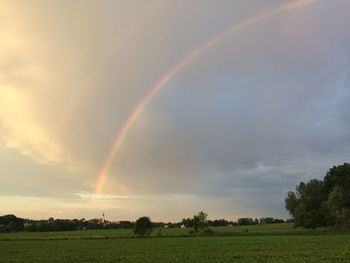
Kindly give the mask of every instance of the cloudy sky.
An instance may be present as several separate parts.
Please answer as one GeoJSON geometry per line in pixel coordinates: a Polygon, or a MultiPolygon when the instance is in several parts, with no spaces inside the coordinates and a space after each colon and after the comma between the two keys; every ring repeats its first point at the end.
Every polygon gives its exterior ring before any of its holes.
{"type": "Polygon", "coordinates": [[[124,1],[120,0],[33,1],[0,0],[0,214],[12,213],[22,217],[39,218],[57,217],[64,218],[97,218],[104,212],[109,220],[133,219],[146,214],[155,220],[180,220],[204,209],[211,218],[263,217],[268,216],[287,218],[283,200],[287,192],[303,179],[322,178],[331,166],[350,160],[350,0],[293,1],[283,0],[179,0],[124,1]],[[105,181],[100,190],[96,191],[99,175],[117,135],[123,130],[130,115],[155,85],[175,66],[176,70],[140,112],[106,166],[105,181]],[[234,33],[221,34],[248,19],[297,2],[302,4],[298,7],[268,16],[234,33]],[[176,69],[182,59],[213,39],[218,40],[176,69]]]}

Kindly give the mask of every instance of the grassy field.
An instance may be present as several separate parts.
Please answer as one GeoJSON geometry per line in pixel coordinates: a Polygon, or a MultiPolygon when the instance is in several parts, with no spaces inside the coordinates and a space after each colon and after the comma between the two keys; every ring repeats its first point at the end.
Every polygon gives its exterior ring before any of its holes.
{"type": "MultiPolygon", "coordinates": [[[[105,230],[39,233],[22,233],[0,234],[0,262],[350,262],[350,235],[333,233],[323,230],[318,230],[311,232],[293,228],[291,224],[277,224],[275,225],[261,225],[245,227],[219,227],[213,228],[215,233],[232,234],[232,236],[189,236],[189,229],[163,229],[161,238],[156,237],[148,238],[133,238],[132,230],[105,230]],[[240,233],[249,233],[249,235],[240,235],[240,233]]],[[[159,230],[154,230],[155,236],[159,230]]]]}
{"type": "MultiPolygon", "coordinates": [[[[73,231],[51,232],[30,232],[8,233],[0,233],[0,240],[46,239],[87,239],[91,238],[95,239],[100,238],[100,239],[107,238],[121,238],[134,237],[133,230],[131,229],[114,229],[112,230],[91,230],[73,231]]],[[[289,223],[282,223],[280,224],[274,224],[258,225],[244,226],[222,227],[211,227],[211,229],[214,233],[214,235],[234,235],[232,236],[241,235],[282,235],[287,234],[291,235],[312,234],[321,234],[327,232],[327,229],[307,230],[293,227],[293,224],[289,223]]],[[[151,236],[158,236],[158,235],[174,237],[181,236],[191,236],[190,232],[193,228],[180,229],[182,228],[169,228],[167,229],[163,228],[160,230],[155,228],[151,236]]]]}

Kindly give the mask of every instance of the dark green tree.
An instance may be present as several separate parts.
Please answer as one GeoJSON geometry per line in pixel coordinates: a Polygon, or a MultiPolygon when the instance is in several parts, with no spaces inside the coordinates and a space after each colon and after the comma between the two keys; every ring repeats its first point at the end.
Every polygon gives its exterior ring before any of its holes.
{"type": "Polygon", "coordinates": [[[327,213],[326,208],[323,202],[327,201],[327,195],[325,194],[322,181],[315,179],[313,179],[307,183],[301,182],[296,188],[296,192],[289,192],[285,200],[285,205],[287,210],[288,210],[295,220],[295,226],[303,226],[309,228],[313,228],[323,226],[327,226],[327,222],[322,215],[323,213],[327,213]]]}
{"type": "Polygon", "coordinates": [[[336,227],[349,227],[350,225],[350,210],[348,206],[347,208],[346,201],[346,193],[343,188],[339,186],[335,186],[329,195],[328,202],[328,206],[331,213],[331,218],[333,222],[336,227]]]}
{"type": "Polygon", "coordinates": [[[11,214],[9,215],[0,216],[0,232],[13,232],[22,231],[24,228],[24,220],[21,218],[19,218],[14,215],[11,214]]]}
{"type": "Polygon", "coordinates": [[[299,200],[295,192],[290,191],[289,193],[288,191],[287,197],[285,199],[285,206],[286,208],[293,217],[295,217],[295,212],[298,206],[299,202],[299,200]]]}
{"type": "Polygon", "coordinates": [[[152,233],[153,229],[152,230],[152,225],[151,221],[149,217],[144,216],[142,217],[141,217],[135,222],[134,233],[139,236],[142,237],[148,236],[152,233]]]}
{"type": "Polygon", "coordinates": [[[301,226],[309,228],[313,228],[323,226],[350,226],[350,164],[346,163],[342,165],[335,166],[328,171],[323,181],[313,179],[306,183],[302,182],[297,186],[295,192],[288,192],[287,196],[285,199],[285,206],[293,218],[296,226],[301,226]]]}
{"type": "Polygon", "coordinates": [[[327,194],[330,194],[333,190],[337,186],[341,188],[343,192],[342,194],[343,196],[344,202],[343,206],[350,208],[350,164],[348,163],[344,163],[343,165],[335,166],[328,171],[324,179],[324,187],[327,194]]]}
{"type": "Polygon", "coordinates": [[[203,233],[209,233],[210,231],[208,226],[208,222],[207,217],[208,215],[202,211],[201,211],[196,215],[194,215],[193,220],[193,224],[194,232],[197,233],[201,231],[203,233]]]}

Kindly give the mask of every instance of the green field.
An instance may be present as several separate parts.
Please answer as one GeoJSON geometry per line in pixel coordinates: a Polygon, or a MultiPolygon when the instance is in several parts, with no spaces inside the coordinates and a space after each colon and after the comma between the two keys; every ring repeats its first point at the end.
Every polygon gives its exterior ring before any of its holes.
{"type": "MultiPolygon", "coordinates": [[[[274,225],[261,225],[245,227],[217,227],[212,229],[217,236],[189,236],[189,229],[162,229],[162,237],[154,236],[150,238],[134,238],[131,230],[96,230],[67,232],[23,233],[0,234],[0,262],[350,262],[350,234],[338,234],[323,230],[307,231],[295,229],[289,224],[276,224],[274,225]],[[223,233],[232,236],[218,236],[223,233]]],[[[159,230],[154,230],[155,236],[159,230]]]]}
{"type": "MultiPolygon", "coordinates": [[[[133,230],[131,229],[115,229],[111,230],[92,230],[70,231],[44,232],[30,232],[8,233],[0,233],[0,240],[9,240],[38,239],[87,239],[91,238],[95,239],[100,238],[100,239],[107,238],[121,238],[134,237],[133,230]]],[[[291,235],[312,234],[319,234],[327,232],[329,231],[327,229],[307,230],[299,228],[294,228],[292,223],[283,223],[279,224],[272,224],[258,225],[244,226],[222,227],[211,227],[215,235],[234,235],[232,236],[241,235],[282,235],[287,234],[291,235]]],[[[158,235],[171,237],[184,236],[191,236],[190,232],[193,228],[180,229],[182,228],[169,228],[167,229],[163,228],[160,230],[155,228],[151,236],[158,236],[158,235]]]]}

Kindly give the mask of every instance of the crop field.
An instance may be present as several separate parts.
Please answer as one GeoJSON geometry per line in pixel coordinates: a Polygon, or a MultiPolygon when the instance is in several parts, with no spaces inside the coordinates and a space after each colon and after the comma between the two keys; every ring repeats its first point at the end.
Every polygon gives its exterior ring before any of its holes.
{"type": "Polygon", "coordinates": [[[151,238],[135,238],[131,230],[122,229],[112,230],[100,230],[57,232],[29,233],[24,232],[18,233],[0,234],[0,262],[350,262],[350,234],[337,234],[321,229],[310,231],[295,229],[289,224],[276,224],[272,225],[260,225],[245,227],[213,227],[214,236],[189,236],[190,229],[162,229],[159,233],[159,229],[155,229],[151,238]]]}
{"type": "Polygon", "coordinates": [[[228,237],[180,237],[120,239],[102,239],[80,240],[75,239],[61,240],[30,240],[0,241],[0,262],[350,262],[350,235],[344,235],[286,236],[250,236],[228,237]]]}

